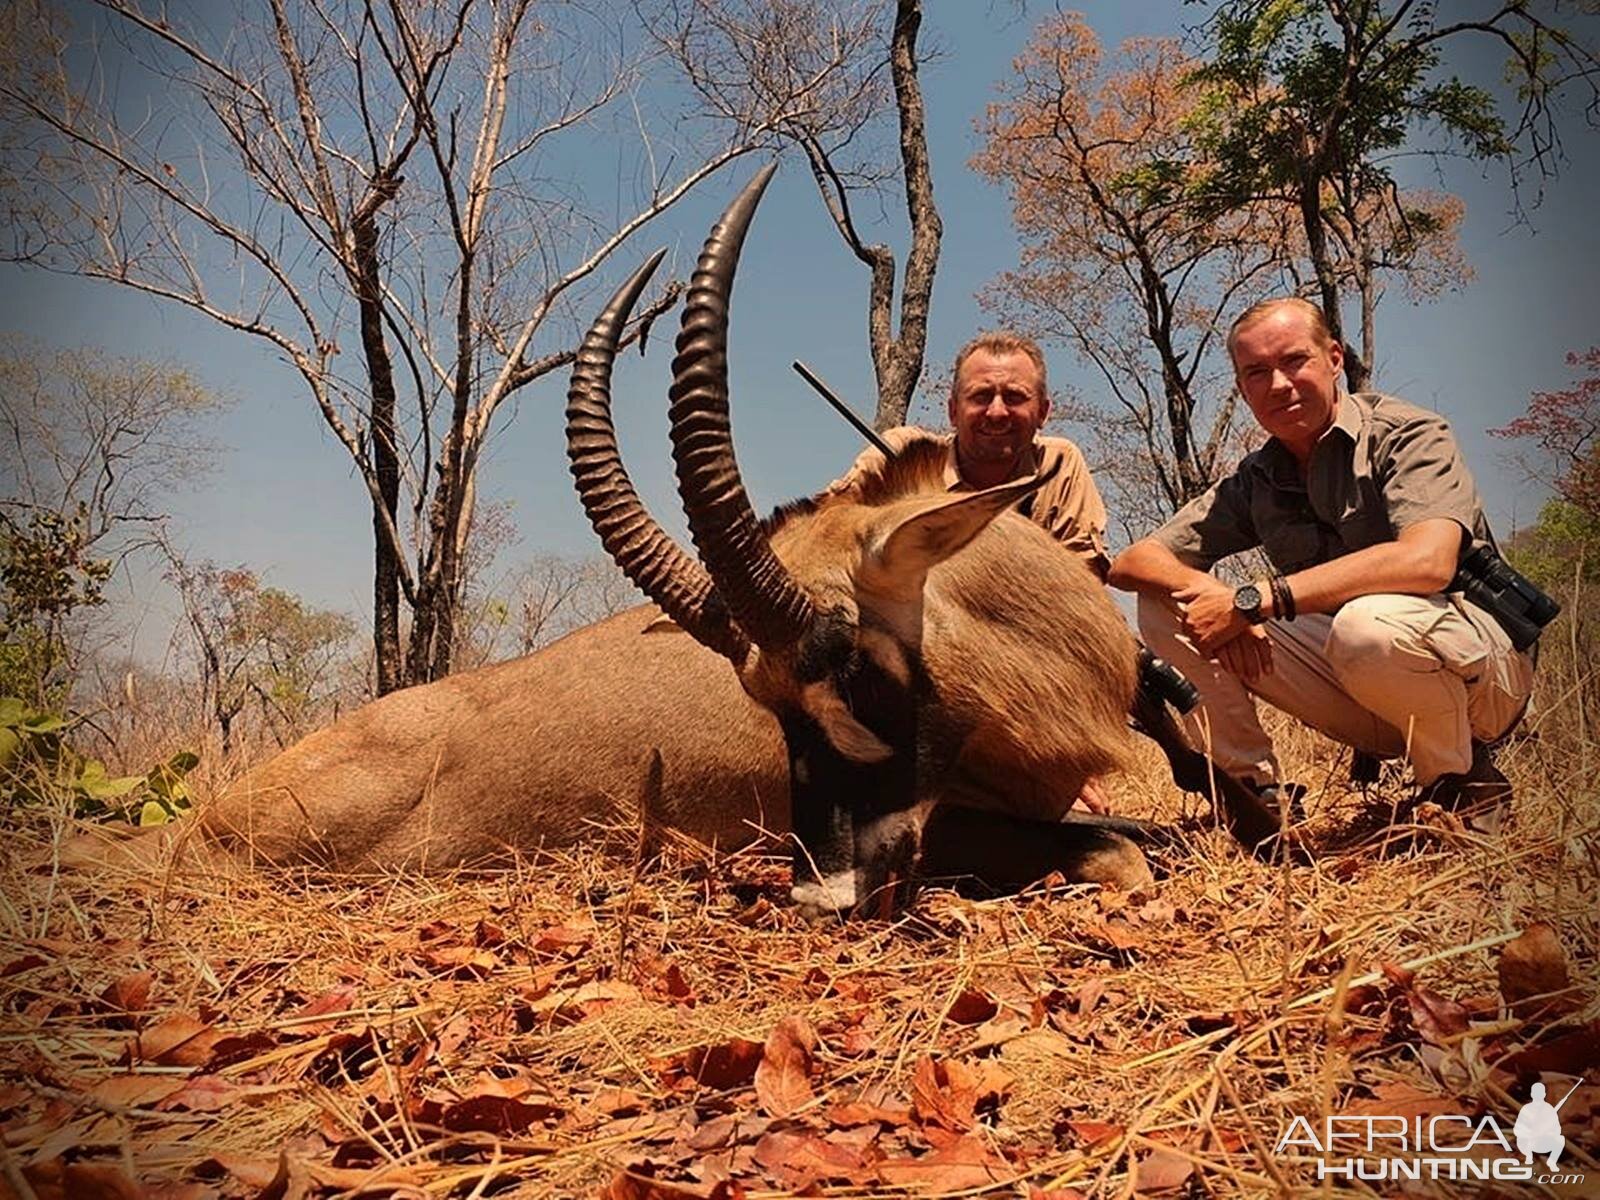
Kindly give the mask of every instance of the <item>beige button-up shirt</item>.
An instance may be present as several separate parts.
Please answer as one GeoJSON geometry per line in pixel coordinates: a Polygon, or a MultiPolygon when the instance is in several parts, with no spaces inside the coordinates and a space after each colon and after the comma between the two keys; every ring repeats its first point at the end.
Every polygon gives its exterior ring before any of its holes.
{"type": "Polygon", "coordinates": [[[1274,439],[1243,459],[1235,471],[1186,506],[1151,535],[1188,565],[1204,571],[1225,556],[1260,546],[1278,572],[1288,574],[1370,546],[1394,540],[1403,529],[1430,518],[1451,518],[1470,534],[1461,551],[1463,557],[1479,543],[1494,544],[1474,481],[1447,422],[1439,415],[1378,393],[1349,394],[1341,390],[1333,423],[1314,446],[1304,480],[1289,450],[1274,439]]]}
{"type": "MultiPolygon", "coordinates": [[[[1071,551],[1084,559],[1099,578],[1104,579],[1110,563],[1105,548],[1106,510],[1080,449],[1067,438],[1036,435],[1029,454],[1023,457],[1012,477],[1017,478],[1047,470],[1057,461],[1061,465],[1052,478],[1018,504],[1021,511],[1071,551]]],[[[953,434],[936,434],[913,426],[894,427],[880,435],[895,450],[918,438],[937,440],[946,446],[945,483],[951,492],[976,490],[960,477],[953,434]]],[[[876,471],[882,462],[882,453],[870,446],[859,455],[849,472],[829,487],[830,491],[848,490],[865,471],[876,471]]]]}

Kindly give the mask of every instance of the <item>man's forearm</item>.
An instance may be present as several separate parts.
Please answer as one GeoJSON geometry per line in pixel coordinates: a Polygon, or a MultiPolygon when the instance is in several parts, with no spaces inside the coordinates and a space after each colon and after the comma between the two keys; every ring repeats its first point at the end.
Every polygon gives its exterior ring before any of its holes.
{"type": "MultiPolygon", "coordinates": [[[[1287,576],[1296,613],[1332,613],[1349,600],[1373,594],[1430,595],[1444,591],[1452,578],[1463,531],[1453,521],[1427,521],[1403,531],[1398,540],[1371,546],[1287,576]]],[[[1263,588],[1264,616],[1279,617],[1268,590],[1263,588]]]]}
{"type": "Polygon", "coordinates": [[[1183,588],[1210,577],[1205,573],[1182,563],[1167,547],[1152,539],[1148,538],[1136,542],[1118,555],[1111,565],[1107,580],[1110,585],[1123,590],[1144,592],[1164,599],[1183,588]]]}

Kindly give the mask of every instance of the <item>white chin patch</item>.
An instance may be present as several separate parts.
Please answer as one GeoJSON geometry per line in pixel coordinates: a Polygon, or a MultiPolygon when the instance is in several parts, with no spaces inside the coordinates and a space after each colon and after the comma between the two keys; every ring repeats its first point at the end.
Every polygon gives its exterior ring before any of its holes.
{"type": "Polygon", "coordinates": [[[791,899],[803,916],[811,920],[829,920],[842,918],[857,906],[857,894],[855,872],[850,869],[796,885],[791,890],[791,899]]]}

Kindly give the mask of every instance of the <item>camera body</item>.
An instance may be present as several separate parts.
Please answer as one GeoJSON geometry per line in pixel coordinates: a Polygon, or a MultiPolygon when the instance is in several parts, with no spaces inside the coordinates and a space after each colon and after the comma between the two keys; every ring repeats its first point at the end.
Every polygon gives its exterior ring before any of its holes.
{"type": "Polygon", "coordinates": [[[1450,587],[1497,620],[1517,650],[1526,651],[1533,645],[1543,630],[1562,610],[1559,604],[1501,558],[1492,546],[1484,544],[1472,551],[1461,563],[1450,587]]]}

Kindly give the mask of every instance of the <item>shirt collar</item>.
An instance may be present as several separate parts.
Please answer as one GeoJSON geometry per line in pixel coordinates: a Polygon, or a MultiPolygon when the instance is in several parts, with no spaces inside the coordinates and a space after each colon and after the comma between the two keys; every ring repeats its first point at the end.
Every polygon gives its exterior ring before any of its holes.
{"type": "MultiPolygon", "coordinates": [[[[1337,431],[1342,432],[1352,445],[1357,442],[1363,424],[1363,414],[1358,406],[1359,402],[1340,384],[1338,386],[1334,418],[1328,429],[1320,436],[1312,454],[1314,460],[1318,451],[1337,431]]],[[[1276,482],[1297,488],[1302,486],[1297,462],[1287,448],[1275,438],[1269,438],[1260,451],[1261,461],[1268,473],[1276,482]]]]}

